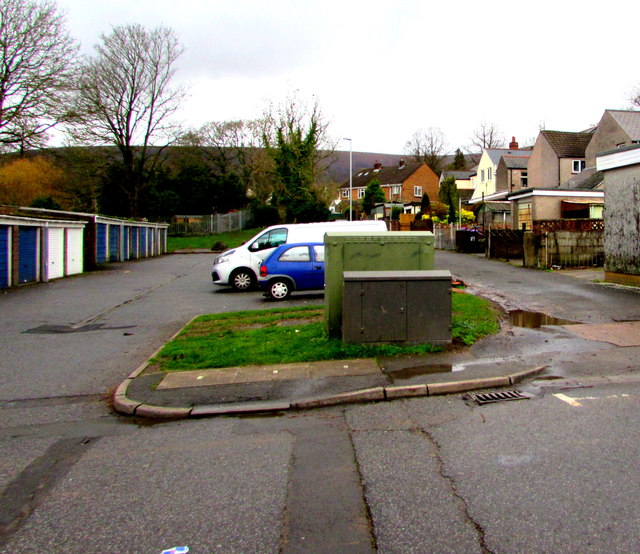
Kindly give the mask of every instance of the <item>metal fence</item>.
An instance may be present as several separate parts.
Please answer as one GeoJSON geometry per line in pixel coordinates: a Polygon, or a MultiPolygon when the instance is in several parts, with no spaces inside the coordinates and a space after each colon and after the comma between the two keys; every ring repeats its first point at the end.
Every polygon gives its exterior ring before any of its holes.
{"type": "Polygon", "coordinates": [[[185,235],[206,235],[226,232],[240,230],[250,227],[253,222],[252,214],[250,210],[240,210],[242,211],[232,212],[225,214],[195,215],[183,216],[174,216],[170,222],[168,232],[170,236],[185,235]]]}

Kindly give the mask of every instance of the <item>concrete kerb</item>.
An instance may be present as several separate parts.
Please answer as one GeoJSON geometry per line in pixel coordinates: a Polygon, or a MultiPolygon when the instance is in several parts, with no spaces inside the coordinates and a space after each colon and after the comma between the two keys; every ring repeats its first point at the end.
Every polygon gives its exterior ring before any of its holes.
{"type": "Polygon", "coordinates": [[[444,383],[436,383],[400,386],[377,387],[342,393],[329,396],[308,398],[293,402],[268,400],[261,402],[209,405],[190,407],[163,407],[137,402],[126,397],[126,392],[133,377],[126,379],[118,388],[114,396],[114,406],[117,411],[130,415],[160,419],[177,419],[202,417],[218,415],[232,415],[277,412],[292,410],[305,410],[353,403],[387,401],[399,399],[460,393],[483,389],[510,386],[527,378],[540,374],[547,366],[542,366],[505,376],[467,380],[444,383]]]}

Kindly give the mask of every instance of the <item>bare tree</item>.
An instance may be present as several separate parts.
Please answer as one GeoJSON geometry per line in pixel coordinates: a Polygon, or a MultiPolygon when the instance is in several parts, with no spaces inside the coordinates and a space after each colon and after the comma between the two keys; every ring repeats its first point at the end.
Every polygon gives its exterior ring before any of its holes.
{"type": "Polygon", "coordinates": [[[68,104],[65,100],[76,66],[77,45],[67,32],[63,15],[59,13],[53,0],[1,0],[0,5],[0,147],[23,150],[29,147],[41,146],[47,141],[47,131],[65,118],[65,109],[68,104]]]}
{"type": "Polygon", "coordinates": [[[405,145],[405,153],[414,157],[417,161],[421,161],[427,164],[436,174],[440,175],[443,158],[447,148],[447,143],[443,133],[439,128],[432,127],[416,131],[407,142],[405,145]]]}
{"type": "Polygon", "coordinates": [[[630,104],[630,106],[632,110],[636,110],[640,109],[640,85],[635,87],[634,87],[631,93],[629,98],[630,104]]]}
{"type": "Polygon", "coordinates": [[[123,178],[119,185],[127,197],[131,216],[138,215],[140,195],[148,183],[147,176],[156,169],[164,149],[178,138],[180,129],[172,118],[185,94],[184,88],[171,86],[177,60],[183,51],[174,32],[165,26],[149,30],[140,25],[115,26],[109,35],[101,35],[101,43],[96,46],[96,56],[85,61],[78,84],[75,107],[76,118],[69,131],[72,138],[81,142],[101,145],[112,144],[118,148],[122,159],[123,178]]]}
{"type": "Polygon", "coordinates": [[[471,149],[475,150],[478,149],[482,150],[486,148],[500,148],[504,146],[505,140],[501,132],[498,128],[495,123],[482,122],[479,128],[475,130],[471,138],[471,149]]]}

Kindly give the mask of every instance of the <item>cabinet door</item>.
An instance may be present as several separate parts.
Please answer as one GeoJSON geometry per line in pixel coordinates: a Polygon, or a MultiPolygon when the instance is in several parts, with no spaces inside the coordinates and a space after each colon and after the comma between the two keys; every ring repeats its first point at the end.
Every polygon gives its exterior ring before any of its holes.
{"type": "Polygon", "coordinates": [[[405,341],[407,337],[406,292],[406,282],[400,281],[364,281],[362,285],[361,306],[362,320],[361,334],[363,342],[386,342],[405,341]]]}

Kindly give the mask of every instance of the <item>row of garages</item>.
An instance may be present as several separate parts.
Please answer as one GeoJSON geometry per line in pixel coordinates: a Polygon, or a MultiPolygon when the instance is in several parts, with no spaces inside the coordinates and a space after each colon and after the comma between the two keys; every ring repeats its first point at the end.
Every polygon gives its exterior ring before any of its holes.
{"type": "Polygon", "coordinates": [[[94,268],[101,264],[160,255],[166,253],[167,224],[132,221],[87,214],[21,208],[12,214],[0,214],[0,288],[55,279],[80,273],[94,268]]]}

